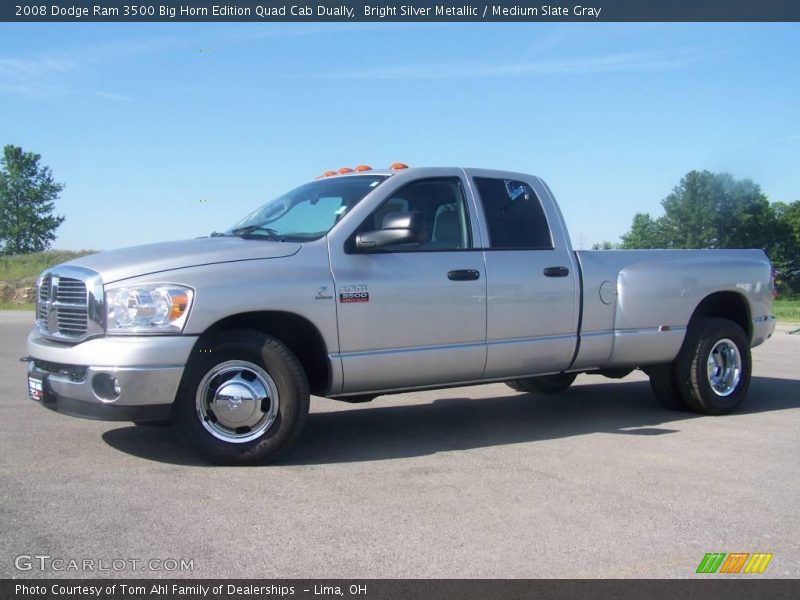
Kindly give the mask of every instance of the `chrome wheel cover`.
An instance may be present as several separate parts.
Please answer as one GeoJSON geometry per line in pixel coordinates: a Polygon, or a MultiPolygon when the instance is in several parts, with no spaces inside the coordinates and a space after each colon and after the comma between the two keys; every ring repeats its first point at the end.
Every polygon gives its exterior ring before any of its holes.
{"type": "Polygon", "coordinates": [[[717,396],[726,397],[733,393],[741,379],[742,369],[742,361],[740,353],[735,343],[729,339],[725,338],[716,342],[710,351],[707,361],[707,380],[712,390],[717,396]]]}
{"type": "Polygon", "coordinates": [[[277,417],[279,406],[279,397],[276,385],[267,372],[259,366],[247,361],[233,360],[221,363],[212,368],[204,377],[199,384],[196,395],[196,414],[204,428],[216,438],[229,443],[244,443],[258,438],[271,428],[277,417]]]}

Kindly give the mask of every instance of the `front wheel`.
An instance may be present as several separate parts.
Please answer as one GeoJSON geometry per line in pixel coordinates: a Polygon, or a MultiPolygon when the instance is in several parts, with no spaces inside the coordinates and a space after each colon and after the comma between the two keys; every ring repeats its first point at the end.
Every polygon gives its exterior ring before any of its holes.
{"type": "Polygon", "coordinates": [[[235,330],[221,333],[199,346],[188,365],[176,399],[175,422],[190,447],[209,461],[220,464],[239,464],[266,463],[291,445],[300,435],[309,411],[309,390],[305,373],[296,358],[288,348],[277,340],[260,332],[249,330],[235,330]]]}
{"type": "Polygon", "coordinates": [[[726,319],[716,318],[702,318],[691,324],[685,341],[676,361],[676,376],[682,399],[693,411],[714,415],[727,414],[736,409],[746,394],[751,379],[751,358],[748,338],[739,325],[726,319]]]}
{"type": "Polygon", "coordinates": [[[524,392],[546,394],[558,394],[567,390],[577,377],[577,373],[557,373],[557,374],[519,379],[505,382],[508,386],[517,391],[524,392]]]}

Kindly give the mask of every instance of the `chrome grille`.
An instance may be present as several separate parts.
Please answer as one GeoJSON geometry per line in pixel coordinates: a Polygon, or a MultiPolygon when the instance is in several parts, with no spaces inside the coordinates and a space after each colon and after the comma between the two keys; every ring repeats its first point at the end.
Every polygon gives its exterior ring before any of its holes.
{"type": "Polygon", "coordinates": [[[37,301],[37,319],[47,319],[47,309],[46,302],[48,301],[50,294],[51,277],[46,277],[41,280],[39,287],[37,301]]]}
{"type": "Polygon", "coordinates": [[[47,337],[58,340],[71,341],[79,341],[91,335],[103,333],[103,298],[102,283],[97,273],[80,267],[64,266],[55,268],[45,273],[40,280],[37,301],[37,322],[40,332],[47,337]]]}
{"type": "Polygon", "coordinates": [[[79,337],[86,333],[88,324],[88,318],[86,308],[57,307],[57,318],[58,330],[61,334],[72,337],[79,337]]]}
{"type": "Polygon", "coordinates": [[[86,306],[87,302],[87,292],[85,284],[81,281],[76,279],[64,277],[59,277],[56,292],[56,300],[61,304],[70,304],[86,306]]]}

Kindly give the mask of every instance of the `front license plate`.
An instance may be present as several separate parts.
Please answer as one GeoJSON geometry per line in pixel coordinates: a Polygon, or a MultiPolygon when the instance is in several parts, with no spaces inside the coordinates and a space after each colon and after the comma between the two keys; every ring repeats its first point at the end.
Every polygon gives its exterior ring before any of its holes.
{"type": "Polygon", "coordinates": [[[45,383],[42,376],[36,374],[28,373],[28,390],[30,399],[42,403],[44,400],[44,387],[45,383]]]}

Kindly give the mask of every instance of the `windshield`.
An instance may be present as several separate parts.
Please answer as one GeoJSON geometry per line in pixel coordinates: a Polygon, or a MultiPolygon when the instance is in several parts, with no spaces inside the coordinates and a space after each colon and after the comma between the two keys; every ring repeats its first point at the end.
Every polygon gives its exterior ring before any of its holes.
{"type": "Polygon", "coordinates": [[[330,178],[307,183],[265,204],[241,220],[223,234],[211,234],[218,235],[236,236],[252,239],[269,239],[279,241],[306,241],[322,237],[351,209],[371,191],[388,177],[384,175],[361,175],[355,176],[330,178]]]}

